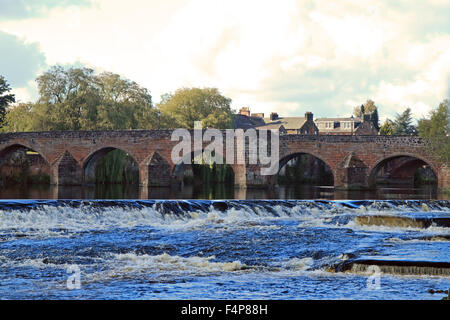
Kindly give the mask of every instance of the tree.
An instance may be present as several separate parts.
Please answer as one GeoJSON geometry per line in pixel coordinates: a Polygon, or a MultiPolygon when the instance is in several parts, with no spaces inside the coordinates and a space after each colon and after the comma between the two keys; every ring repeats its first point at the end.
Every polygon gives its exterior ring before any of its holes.
{"type": "Polygon", "coordinates": [[[432,153],[438,154],[442,161],[443,161],[450,165],[450,122],[449,101],[445,100],[440,103],[438,107],[430,112],[429,119],[423,119],[419,120],[417,129],[420,136],[430,142],[427,146],[432,153]]]}
{"type": "Polygon", "coordinates": [[[11,89],[9,85],[3,76],[0,75],[0,128],[4,126],[5,122],[6,110],[9,104],[14,103],[15,101],[15,95],[13,94],[8,93],[11,89]]]}
{"type": "Polygon", "coordinates": [[[386,119],[382,126],[380,128],[380,135],[392,135],[394,131],[394,124],[390,119],[386,119]]]}
{"type": "Polygon", "coordinates": [[[202,121],[202,127],[212,127],[220,129],[232,127],[232,112],[230,106],[232,100],[221,95],[217,88],[183,88],[178,90],[172,95],[164,95],[164,99],[158,106],[162,113],[162,117],[169,120],[171,127],[194,128],[194,121],[202,121]]]}
{"type": "Polygon", "coordinates": [[[364,114],[370,114],[371,118],[371,120],[373,124],[377,130],[380,130],[379,121],[378,109],[373,100],[369,99],[365,103],[360,106],[361,107],[357,106],[354,108],[354,116],[362,119],[364,114]]]}
{"type": "Polygon", "coordinates": [[[16,106],[8,108],[5,117],[5,125],[2,131],[19,132],[33,131],[33,127],[32,111],[33,103],[21,103],[16,106]]]}
{"type": "Polygon", "coordinates": [[[103,128],[108,129],[149,129],[156,128],[157,124],[157,116],[152,104],[152,97],[146,88],[139,86],[136,82],[121,78],[119,75],[109,72],[105,72],[96,77],[96,82],[99,89],[100,99],[100,104],[98,107],[98,125],[103,128]]]}
{"type": "Polygon", "coordinates": [[[395,118],[393,129],[394,127],[393,134],[396,135],[416,135],[417,133],[415,126],[411,124],[413,120],[412,117],[411,110],[412,109],[408,108],[402,113],[396,115],[396,120],[395,118]]]}
{"type": "Polygon", "coordinates": [[[156,111],[152,104],[152,98],[148,90],[140,86],[135,82],[122,78],[117,74],[106,72],[96,76],[91,68],[64,68],[60,66],[55,66],[37,78],[39,97],[37,103],[24,105],[9,110],[8,118],[16,122],[7,126],[6,131],[47,131],[56,130],[143,129],[153,129],[157,127],[157,118],[156,111]]]}
{"type": "Polygon", "coordinates": [[[37,78],[40,97],[36,106],[36,116],[45,117],[38,123],[43,127],[39,127],[38,130],[72,130],[95,129],[98,122],[96,108],[100,101],[99,91],[96,85],[92,69],[86,68],[73,68],[65,69],[61,66],[55,66],[37,78]]]}
{"type": "Polygon", "coordinates": [[[360,106],[356,106],[354,109],[354,116],[362,118],[362,115],[365,114],[370,114],[376,110],[377,108],[373,100],[369,99],[364,104],[360,106]]]}
{"type": "Polygon", "coordinates": [[[379,121],[379,117],[377,108],[375,108],[375,109],[371,114],[371,121],[376,129],[379,131],[380,130],[379,121]]]}

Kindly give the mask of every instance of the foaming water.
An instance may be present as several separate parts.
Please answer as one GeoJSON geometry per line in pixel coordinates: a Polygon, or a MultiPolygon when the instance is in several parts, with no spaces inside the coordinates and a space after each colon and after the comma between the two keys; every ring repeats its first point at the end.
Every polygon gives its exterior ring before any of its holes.
{"type": "Polygon", "coordinates": [[[6,200],[0,202],[0,264],[2,268],[0,294],[6,298],[110,298],[127,299],[144,298],[155,299],[204,298],[249,299],[268,298],[291,299],[338,299],[343,298],[372,299],[433,299],[427,289],[447,289],[450,285],[450,278],[447,265],[450,261],[449,238],[450,200],[398,200],[392,201],[362,200],[348,201],[312,200],[6,200]],[[381,289],[375,292],[367,291],[367,264],[365,260],[381,267],[381,289]],[[81,289],[71,290],[65,285],[74,265],[80,272],[81,289]]]}

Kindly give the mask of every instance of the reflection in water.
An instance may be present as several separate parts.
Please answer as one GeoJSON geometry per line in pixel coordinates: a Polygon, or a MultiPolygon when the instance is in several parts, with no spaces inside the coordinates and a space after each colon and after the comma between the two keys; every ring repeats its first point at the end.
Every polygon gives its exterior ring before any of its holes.
{"type": "Polygon", "coordinates": [[[308,184],[281,186],[271,189],[256,189],[252,188],[242,189],[235,189],[232,185],[220,184],[209,186],[204,185],[198,186],[186,185],[182,188],[157,187],[143,188],[136,185],[125,185],[114,184],[110,185],[82,186],[40,186],[0,188],[0,198],[5,199],[212,199],[328,199],[332,200],[349,199],[438,199],[443,200],[450,199],[449,195],[438,193],[436,185],[426,185],[415,189],[409,185],[392,187],[379,187],[375,190],[363,191],[347,191],[337,190],[329,186],[317,186],[308,184]]]}

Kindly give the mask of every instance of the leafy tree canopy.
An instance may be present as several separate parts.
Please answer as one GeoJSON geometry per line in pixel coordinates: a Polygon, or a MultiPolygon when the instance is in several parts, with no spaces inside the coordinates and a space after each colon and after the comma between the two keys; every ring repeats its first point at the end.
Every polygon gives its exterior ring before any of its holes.
{"type": "Polygon", "coordinates": [[[202,127],[212,127],[220,129],[232,127],[232,111],[230,107],[231,99],[222,96],[217,88],[183,88],[178,90],[173,94],[167,94],[162,97],[162,101],[158,106],[166,120],[166,125],[173,128],[175,127],[194,128],[194,121],[202,121],[202,127]]]}
{"type": "Polygon", "coordinates": [[[390,119],[386,119],[382,126],[380,128],[380,135],[392,135],[394,131],[394,124],[390,119]]]}
{"type": "Polygon", "coordinates": [[[432,110],[429,115],[429,119],[423,119],[419,120],[417,129],[420,136],[430,142],[428,146],[432,152],[438,154],[442,161],[450,164],[450,122],[449,101],[444,99],[437,108],[432,110]]]}
{"type": "Polygon", "coordinates": [[[400,114],[396,114],[396,118],[394,121],[393,129],[393,134],[396,135],[416,135],[417,133],[416,127],[412,124],[412,120],[413,122],[411,110],[412,109],[408,108],[405,111],[400,114]]]}
{"type": "Polygon", "coordinates": [[[153,108],[152,97],[147,89],[132,81],[110,72],[104,72],[96,75],[92,69],[83,67],[77,67],[65,68],[61,66],[54,66],[37,78],[39,93],[39,98],[35,103],[23,104],[8,109],[6,116],[8,123],[1,131],[40,131],[63,130],[94,130],[178,128],[193,128],[194,121],[202,121],[203,127],[232,128],[232,112],[230,108],[231,99],[225,97],[215,88],[183,88],[178,90],[173,94],[164,94],[157,108],[153,108]]]}
{"type": "Polygon", "coordinates": [[[125,129],[147,129],[156,128],[157,116],[152,104],[152,98],[148,90],[129,80],[122,78],[116,74],[107,72],[95,75],[93,70],[88,68],[64,68],[60,66],[54,66],[48,71],[38,77],[37,81],[39,92],[39,98],[37,102],[32,104],[23,104],[10,109],[7,115],[8,125],[3,131],[39,131],[62,130],[92,130],[125,129]]]}
{"type": "Polygon", "coordinates": [[[6,110],[9,104],[14,103],[15,101],[15,95],[9,93],[11,89],[9,85],[4,77],[0,75],[0,127],[2,127],[5,123],[6,110]]]}
{"type": "Polygon", "coordinates": [[[379,124],[379,120],[378,109],[373,100],[369,99],[361,106],[356,106],[353,113],[355,117],[362,118],[364,114],[370,114],[371,116],[371,120],[373,123],[376,129],[379,130],[380,128],[379,124]]]}
{"type": "Polygon", "coordinates": [[[373,100],[369,99],[361,106],[356,106],[353,113],[355,117],[362,117],[363,114],[369,114],[375,111],[377,108],[373,100]]]}

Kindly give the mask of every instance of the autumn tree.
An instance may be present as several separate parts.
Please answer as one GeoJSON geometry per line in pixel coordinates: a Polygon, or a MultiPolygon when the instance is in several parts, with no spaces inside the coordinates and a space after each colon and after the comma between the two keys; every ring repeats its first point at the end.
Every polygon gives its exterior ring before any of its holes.
{"type": "Polygon", "coordinates": [[[356,106],[354,109],[354,113],[353,113],[355,117],[362,117],[363,114],[369,114],[376,110],[377,108],[374,102],[370,99],[368,99],[364,104],[360,106],[356,106]]]}
{"type": "Polygon", "coordinates": [[[360,106],[356,106],[353,113],[355,117],[362,118],[364,114],[370,114],[371,116],[371,120],[373,123],[376,129],[379,130],[380,128],[379,124],[379,120],[378,109],[373,100],[369,99],[365,103],[360,106]]]}

